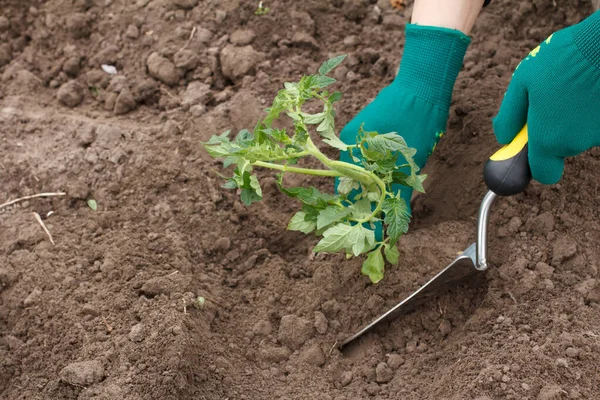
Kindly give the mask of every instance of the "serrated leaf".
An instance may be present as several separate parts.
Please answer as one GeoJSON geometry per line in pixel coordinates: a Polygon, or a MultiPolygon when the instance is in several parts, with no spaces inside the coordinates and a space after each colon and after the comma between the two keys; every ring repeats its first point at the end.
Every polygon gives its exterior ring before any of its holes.
{"type": "Polygon", "coordinates": [[[338,193],[344,196],[348,194],[353,190],[357,190],[360,188],[360,184],[356,181],[348,177],[344,176],[343,176],[338,179],[338,184],[337,189],[338,193]]]}
{"type": "Polygon", "coordinates": [[[87,202],[88,207],[94,211],[97,211],[97,202],[93,199],[88,199],[87,202]]]}
{"type": "Polygon", "coordinates": [[[317,221],[317,228],[320,229],[340,220],[349,215],[351,211],[347,209],[336,206],[329,206],[322,210],[319,214],[317,221]]]}
{"type": "Polygon", "coordinates": [[[400,255],[396,245],[392,245],[386,244],[384,247],[384,251],[385,257],[388,262],[393,265],[397,265],[399,260],[400,255]]]}
{"type": "Polygon", "coordinates": [[[313,187],[306,188],[302,187],[287,188],[283,186],[281,176],[281,174],[277,182],[280,190],[289,197],[296,198],[305,204],[322,209],[337,200],[337,197],[329,194],[320,192],[319,190],[313,187]]]}
{"type": "Polygon", "coordinates": [[[358,256],[363,253],[368,251],[374,246],[375,242],[375,235],[374,231],[368,229],[361,225],[357,225],[353,226],[353,230],[349,236],[348,240],[348,244],[352,244],[351,245],[352,252],[354,256],[358,256]]]}
{"type": "Polygon", "coordinates": [[[228,179],[222,186],[222,188],[229,189],[234,189],[238,188],[238,185],[234,179],[228,179]]]}
{"type": "Polygon", "coordinates": [[[246,129],[242,129],[238,134],[235,139],[236,144],[237,144],[243,148],[248,147],[253,143],[254,139],[254,138],[253,134],[246,129]]]}
{"type": "Polygon", "coordinates": [[[223,142],[229,142],[228,134],[232,131],[228,130],[219,135],[215,135],[211,136],[211,137],[207,143],[207,144],[214,145],[219,144],[223,142]]]}
{"type": "Polygon", "coordinates": [[[322,75],[317,75],[315,78],[314,87],[322,89],[336,82],[336,79],[334,78],[322,75]]]}
{"type": "Polygon", "coordinates": [[[407,145],[405,141],[402,137],[395,133],[388,133],[384,134],[380,134],[372,137],[367,137],[366,140],[369,150],[377,152],[384,155],[393,152],[400,151],[404,151],[408,149],[407,145]]]}
{"type": "Polygon", "coordinates": [[[350,206],[352,213],[353,218],[358,219],[362,219],[372,214],[373,208],[371,203],[368,198],[362,198],[350,206]]]}
{"type": "Polygon", "coordinates": [[[348,247],[348,236],[352,231],[352,227],[349,225],[341,223],[343,224],[338,224],[328,229],[323,233],[323,237],[317,244],[313,250],[315,252],[336,252],[347,247],[348,247]]]}
{"type": "Polygon", "coordinates": [[[342,93],[338,91],[333,93],[329,96],[328,100],[332,103],[339,101],[342,97],[342,93]]]}
{"type": "Polygon", "coordinates": [[[321,123],[325,117],[325,112],[320,112],[322,113],[312,114],[304,113],[300,114],[302,115],[304,119],[304,123],[312,125],[321,123]]]}
{"type": "Polygon", "coordinates": [[[252,175],[247,171],[243,173],[243,183],[240,187],[242,188],[241,195],[241,200],[248,206],[255,202],[262,200],[262,191],[260,185],[256,176],[252,175]]]}
{"type": "Polygon", "coordinates": [[[341,55],[336,57],[335,57],[324,62],[320,67],[318,71],[320,75],[326,75],[343,62],[343,61],[346,57],[346,55],[341,55]]]}
{"type": "Polygon", "coordinates": [[[425,192],[423,185],[424,180],[428,177],[426,174],[422,174],[416,175],[418,174],[409,175],[403,172],[399,171],[394,171],[392,174],[392,179],[393,183],[399,184],[405,186],[410,187],[422,193],[426,193],[425,192]]]}
{"type": "Polygon", "coordinates": [[[377,283],[383,279],[384,273],[384,260],[379,247],[378,249],[371,251],[368,255],[365,261],[363,262],[361,272],[365,275],[369,277],[372,283],[377,283]]]}
{"type": "Polygon", "coordinates": [[[386,226],[386,232],[390,239],[390,244],[394,246],[400,236],[408,231],[410,217],[406,203],[403,198],[397,197],[387,198],[382,204],[381,210],[385,213],[384,222],[386,226]]]}
{"type": "Polygon", "coordinates": [[[297,231],[307,234],[315,230],[317,225],[314,221],[306,218],[307,216],[305,212],[299,210],[292,218],[289,223],[287,228],[288,230],[297,231]]]}

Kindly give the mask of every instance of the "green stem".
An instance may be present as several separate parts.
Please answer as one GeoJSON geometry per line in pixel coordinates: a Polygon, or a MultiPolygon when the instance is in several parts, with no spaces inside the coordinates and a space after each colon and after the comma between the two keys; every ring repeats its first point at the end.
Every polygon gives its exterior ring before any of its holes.
{"type": "Polygon", "coordinates": [[[316,158],[320,160],[323,164],[332,169],[340,172],[340,176],[347,175],[360,182],[367,184],[375,183],[379,188],[381,193],[380,198],[374,211],[368,216],[355,222],[362,223],[369,222],[378,215],[381,211],[382,204],[387,195],[387,188],[384,182],[377,176],[373,173],[367,171],[362,167],[342,161],[335,161],[330,159],[321,152],[319,150],[314,144],[310,138],[308,138],[306,146],[308,152],[316,158]],[[344,170],[346,171],[351,170],[357,172],[361,175],[360,177],[355,175],[342,172],[344,170]]]}
{"type": "Polygon", "coordinates": [[[288,172],[303,174],[308,175],[320,176],[339,177],[344,175],[339,172],[331,170],[323,170],[293,167],[287,165],[275,164],[261,161],[257,161],[251,164],[255,166],[273,169],[288,172]]]}
{"type": "Polygon", "coordinates": [[[307,151],[303,151],[301,152],[296,153],[289,155],[283,156],[263,159],[262,161],[277,161],[288,160],[296,158],[300,158],[311,154],[307,151]]]}

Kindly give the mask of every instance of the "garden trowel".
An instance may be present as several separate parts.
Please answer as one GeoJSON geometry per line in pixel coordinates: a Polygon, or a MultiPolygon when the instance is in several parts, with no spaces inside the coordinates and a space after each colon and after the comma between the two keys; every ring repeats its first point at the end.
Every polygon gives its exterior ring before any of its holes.
{"type": "Polygon", "coordinates": [[[531,172],[528,160],[528,134],[526,124],[511,143],[505,146],[492,155],[486,163],[483,172],[484,180],[489,190],[484,197],[480,206],[477,223],[477,235],[476,242],[467,247],[458,257],[421,287],[399,303],[356,333],[343,341],[339,347],[343,347],[360,337],[382,322],[389,322],[410,312],[433,297],[442,294],[458,283],[476,281],[477,276],[481,277],[488,267],[487,258],[487,230],[490,210],[497,196],[511,196],[522,192],[528,185],[531,179],[531,172]]]}

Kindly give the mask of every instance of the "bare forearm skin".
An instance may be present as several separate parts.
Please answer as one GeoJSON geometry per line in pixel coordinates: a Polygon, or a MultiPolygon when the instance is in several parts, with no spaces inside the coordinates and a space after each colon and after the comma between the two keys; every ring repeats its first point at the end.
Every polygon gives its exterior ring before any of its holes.
{"type": "Polygon", "coordinates": [[[411,22],[418,25],[441,27],[458,30],[469,36],[469,34],[484,4],[484,0],[415,0],[411,22]]]}

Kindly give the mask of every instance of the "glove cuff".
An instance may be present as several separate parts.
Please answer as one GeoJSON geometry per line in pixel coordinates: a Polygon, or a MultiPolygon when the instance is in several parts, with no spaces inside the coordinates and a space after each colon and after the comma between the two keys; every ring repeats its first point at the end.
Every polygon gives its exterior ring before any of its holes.
{"type": "Polygon", "coordinates": [[[583,21],[573,27],[572,29],[574,41],[581,53],[594,65],[598,68],[600,68],[600,9],[583,21]]]}
{"type": "Polygon", "coordinates": [[[457,77],[462,65],[466,51],[471,41],[469,37],[460,31],[446,28],[408,24],[406,28],[406,40],[399,72],[393,84],[397,84],[421,98],[434,104],[447,112],[450,106],[453,88],[457,77]]]}

